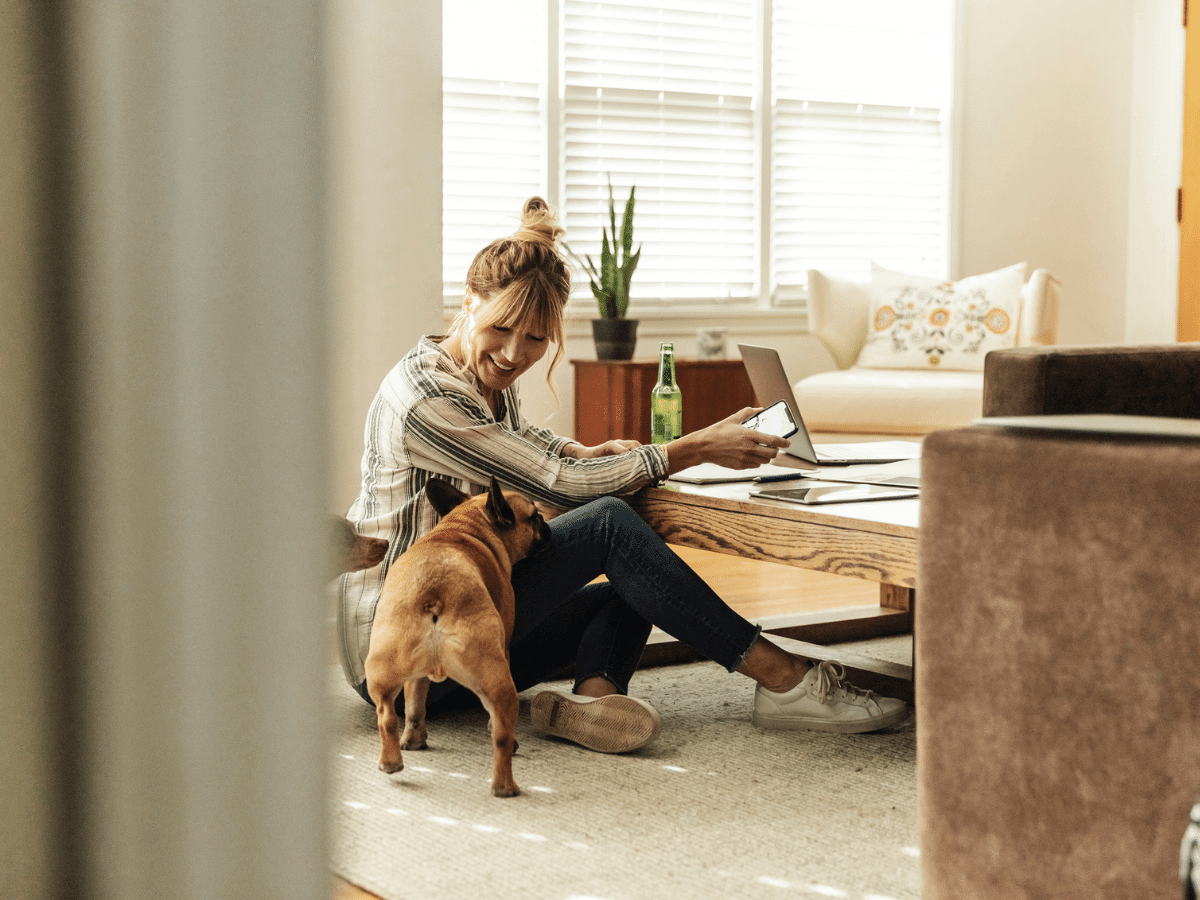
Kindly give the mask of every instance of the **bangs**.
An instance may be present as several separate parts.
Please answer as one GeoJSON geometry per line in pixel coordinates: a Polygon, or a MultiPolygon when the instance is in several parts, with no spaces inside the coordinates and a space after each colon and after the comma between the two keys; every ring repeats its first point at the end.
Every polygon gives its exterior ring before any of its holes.
{"type": "Polygon", "coordinates": [[[477,321],[478,327],[493,326],[508,328],[547,338],[558,344],[563,344],[561,305],[551,296],[537,296],[540,292],[528,289],[527,285],[516,283],[487,303],[477,321]]]}

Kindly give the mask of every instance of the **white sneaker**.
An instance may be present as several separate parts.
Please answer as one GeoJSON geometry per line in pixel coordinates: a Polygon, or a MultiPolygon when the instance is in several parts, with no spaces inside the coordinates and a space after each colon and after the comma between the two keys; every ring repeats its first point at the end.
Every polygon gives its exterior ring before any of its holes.
{"type": "Polygon", "coordinates": [[[546,690],[537,694],[531,702],[531,718],[534,725],[541,730],[598,752],[621,753],[638,749],[649,743],[660,731],[660,716],[649,703],[637,698],[616,694],[594,698],[553,690],[546,690]]]}
{"type": "Polygon", "coordinates": [[[755,727],[845,733],[859,733],[877,730],[902,722],[908,715],[908,705],[901,700],[879,696],[845,682],[844,668],[827,659],[812,668],[795,688],[783,693],[772,692],[759,685],[756,690],[752,720],[755,727]]]}

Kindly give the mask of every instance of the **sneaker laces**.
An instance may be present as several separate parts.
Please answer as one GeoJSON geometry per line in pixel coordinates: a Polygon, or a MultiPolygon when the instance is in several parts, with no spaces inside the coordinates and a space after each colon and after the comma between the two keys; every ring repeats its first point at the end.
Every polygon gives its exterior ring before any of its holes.
{"type": "Polygon", "coordinates": [[[845,681],[845,670],[841,665],[831,660],[824,660],[817,664],[814,690],[821,703],[828,703],[834,700],[860,701],[864,704],[871,702],[875,696],[872,691],[863,689],[845,681]]]}

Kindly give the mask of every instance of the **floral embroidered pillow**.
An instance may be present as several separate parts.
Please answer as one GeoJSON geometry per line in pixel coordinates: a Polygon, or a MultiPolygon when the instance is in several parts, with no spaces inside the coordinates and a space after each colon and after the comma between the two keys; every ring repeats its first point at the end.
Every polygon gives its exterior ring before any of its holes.
{"type": "Polygon", "coordinates": [[[867,340],[856,362],[859,366],[875,368],[910,368],[982,371],[987,351],[1015,347],[1021,303],[1021,292],[1026,264],[1022,263],[989,273],[965,278],[953,284],[926,277],[903,274],[872,265],[871,301],[867,340]]]}

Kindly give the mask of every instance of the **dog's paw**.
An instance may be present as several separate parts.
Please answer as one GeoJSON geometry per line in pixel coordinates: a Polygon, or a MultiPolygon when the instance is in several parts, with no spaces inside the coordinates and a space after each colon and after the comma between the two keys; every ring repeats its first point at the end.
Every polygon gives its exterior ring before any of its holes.
{"type": "Polygon", "coordinates": [[[521,792],[515,782],[510,782],[506,784],[498,783],[493,783],[492,788],[492,792],[493,796],[502,798],[518,796],[521,792]]]}
{"type": "Polygon", "coordinates": [[[402,750],[422,750],[427,749],[427,732],[423,729],[414,729],[410,731],[406,731],[402,737],[400,745],[402,750]]]}
{"type": "Polygon", "coordinates": [[[387,761],[381,760],[379,764],[379,769],[384,772],[390,775],[403,770],[404,766],[402,761],[387,761]]]}

